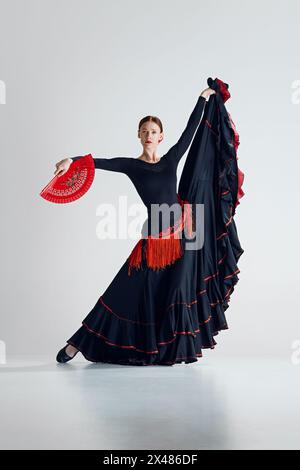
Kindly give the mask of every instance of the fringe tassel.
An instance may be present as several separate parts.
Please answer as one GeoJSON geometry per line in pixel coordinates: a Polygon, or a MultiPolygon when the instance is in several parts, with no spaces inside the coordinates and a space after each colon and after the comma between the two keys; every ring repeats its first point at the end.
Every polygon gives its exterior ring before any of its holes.
{"type": "Polygon", "coordinates": [[[127,259],[129,260],[128,267],[128,274],[130,277],[132,268],[134,268],[138,269],[141,267],[142,257],[142,245],[143,239],[141,239],[135,246],[131,253],[130,257],[127,259]]]}
{"type": "Polygon", "coordinates": [[[168,238],[147,238],[146,257],[148,267],[154,270],[160,269],[172,264],[183,255],[182,243],[180,238],[176,238],[172,235],[168,238]]]}
{"type": "MultiPolygon", "coordinates": [[[[181,204],[182,210],[182,215],[174,225],[169,227],[165,232],[160,232],[158,236],[151,236],[146,237],[146,262],[148,267],[154,270],[158,270],[164,268],[183,256],[182,235],[178,235],[186,228],[190,238],[192,235],[192,207],[190,203],[181,199],[181,197],[177,194],[179,203],[181,204]]],[[[132,251],[128,259],[128,275],[131,275],[132,268],[139,269],[141,268],[142,258],[142,251],[143,237],[136,245],[132,251]]]]}

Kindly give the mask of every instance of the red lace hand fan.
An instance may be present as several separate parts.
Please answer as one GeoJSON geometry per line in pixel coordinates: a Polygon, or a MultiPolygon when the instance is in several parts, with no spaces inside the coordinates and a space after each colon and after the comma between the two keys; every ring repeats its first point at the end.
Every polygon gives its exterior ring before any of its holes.
{"type": "Polygon", "coordinates": [[[89,154],[77,160],[72,162],[67,172],[60,176],[56,175],[54,177],[40,193],[40,196],[51,202],[58,203],[68,203],[78,199],[86,193],[92,184],[95,173],[95,167],[94,160],[91,154],[89,154]]]}

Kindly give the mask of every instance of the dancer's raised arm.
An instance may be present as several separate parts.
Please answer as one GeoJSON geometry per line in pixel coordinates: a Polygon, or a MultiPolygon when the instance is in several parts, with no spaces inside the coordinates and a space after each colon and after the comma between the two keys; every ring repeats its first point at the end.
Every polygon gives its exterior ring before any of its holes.
{"type": "Polygon", "coordinates": [[[206,88],[208,89],[203,90],[199,97],[195,106],[190,116],[186,126],[184,130],[176,144],[171,147],[165,156],[169,158],[177,164],[183,156],[190,144],[192,140],[196,130],[201,120],[203,110],[207,100],[211,94],[216,92],[210,88],[206,88]]]}

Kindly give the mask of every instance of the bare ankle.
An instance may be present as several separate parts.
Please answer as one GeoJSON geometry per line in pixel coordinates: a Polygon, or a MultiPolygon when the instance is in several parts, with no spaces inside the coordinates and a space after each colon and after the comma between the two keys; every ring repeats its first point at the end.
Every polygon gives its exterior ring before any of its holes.
{"type": "Polygon", "coordinates": [[[68,344],[66,348],[66,353],[71,357],[73,357],[78,351],[78,349],[72,345],[68,344]]]}

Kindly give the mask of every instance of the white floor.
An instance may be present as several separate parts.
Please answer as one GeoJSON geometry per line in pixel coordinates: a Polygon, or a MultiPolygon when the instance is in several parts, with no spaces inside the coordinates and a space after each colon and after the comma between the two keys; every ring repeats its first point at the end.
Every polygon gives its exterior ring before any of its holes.
{"type": "Polygon", "coordinates": [[[277,358],[217,357],[205,349],[206,355],[196,363],[187,365],[139,367],[89,363],[79,353],[73,361],[67,364],[57,364],[53,358],[14,358],[0,365],[0,449],[149,449],[183,450],[194,449],[300,449],[300,366],[277,358]]]}

